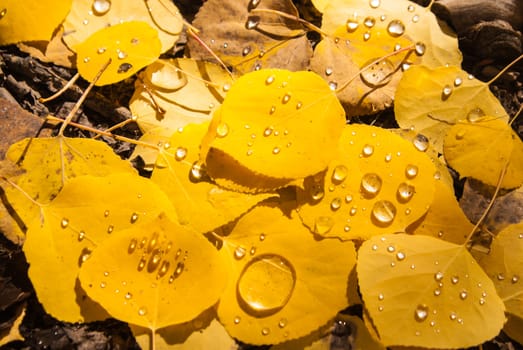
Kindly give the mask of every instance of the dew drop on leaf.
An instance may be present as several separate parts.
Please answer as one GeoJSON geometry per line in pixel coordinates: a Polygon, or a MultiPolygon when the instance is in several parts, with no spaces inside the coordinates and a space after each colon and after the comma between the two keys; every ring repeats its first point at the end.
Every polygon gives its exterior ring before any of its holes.
{"type": "Polygon", "coordinates": [[[413,140],[413,144],[417,150],[421,152],[425,152],[428,148],[429,146],[429,142],[428,138],[424,135],[420,134],[417,134],[413,140]]]}
{"type": "Polygon", "coordinates": [[[372,209],[372,217],[380,224],[386,225],[390,224],[394,220],[396,213],[396,208],[392,202],[385,200],[380,200],[375,203],[372,209]]]}
{"type": "Polygon", "coordinates": [[[122,74],[122,73],[126,73],[128,71],[132,68],[132,65],[129,63],[122,63],[118,68],[117,73],[122,74]]]}
{"type": "Polygon", "coordinates": [[[371,156],[374,152],[374,147],[372,145],[368,144],[365,144],[362,150],[362,155],[366,157],[367,157],[371,156]]]}
{"type": "Polygon", "coordinates": [[[380,59],[379,61],[375,62],[378,58],[371,58],[367,63],[363,65],[363,70],[360,75],[363,82],[373,87],[387,84],[392,78],[395,70],[394,64],[388,59],[380,59]]]}
{"type": "Polygon", "coordinates": [[[399,184],[397,191],[397,200],[403,203],[407,202],[411,199],[415,192],[415,190],[414,186],[410,185],[404,182],[399,184]]]}
{"type": "Polygon", "coordinates": [[[109,0],[94,0],[93,4],[92,5],[93,13],[97,15],[103,15],[109,11],[111,7],[111,1],[109,0]]]}
{"type": "Polygon", "coordinates": [[[418,173],[418,167],[415,165],[410,164],[406,166],[405,173],[407,178],[412,179],[416,177],[418,173]]]}
{"type": "Polygon", "coordinates": [[[60,223],[61,228],[65,229],[66,228],[67,228],[69,224],[69,220],[66,218],[62,218],[62,219],[60,223]]]}
{"type": "Polygon", "coordinates": [[[331,178],[333,183],[338,184],[342,183],[346,178],[348,174],[348,170],[346,166],[344,165],[339,165],[335,167],[332,174],[332,178],[331,178]]]}
{"type": "Polygon", "coordinates": [[[382,180],[378,174],[374,173],[368,173],[364,175],[363,176],[361,182],[361,188],[364,193],[365,194],[372,197],[378,194],[378,193],[381,189],[382,184],[382,180]]]}
{"type": "Polygon", "coordinates": [[[449,98],[453,91],[452,87],[449,85],[445,85],[442,90],[441,95],[442,100],[445,100],[449,98]]]}
{"type": "Polygon", "coordinates": [[[480,108],[475,108],[471,110],[470,110],[467,115],[467,120],[472,123],[474,123],[481,119],[481,118],[485,116],[485,112],[480,108]]]}
{"type": "Polygon", "coordinates": [[[128,248],[127,247],[128,254],[132,254],[136,250],[138,242],[136,238],[132,238],[129,243],[128,248]]]}
{"type": "Polygon", "coordinates": [[[324,234],[331,230],[331,229],[334,225],[334,220],[332,217],[328,216],[318,216],[315,221],[314,228],[315,232],[319,234],[324,234]]]}
{"type": "Polygon", "coordinates": [[[394,37],[398,37],[404,34],[405,30],[405,25],[399,20],[393,20],[391,21],[390,21],[387,27],[387,31],[390,35],[394,37]]]}
{"type": "Polygon", "coordinates": [[[234,251],[234,257],[237,259],[242,259],[246,254],[246,248],[242,246],[238,246],[234,251]]]}
{"type": "Polygon", "coordinates": [[[375,25],[376,21],[374,17],[366,17],[364,20],[364,24],[367,28],[371,28],[375,25]]]}
{"type": "Polygon", "coordinates": [[[381,2],[381,0],[369,0],[369,6],[372,8],[378,8],[380,6],[381,2]]]}
{"type": "Polygon", "coordinates": [[[429,314],[429,308],[427,305],[423,304],[419,304],[416,308],[414,315],[415,320],[418,322],[422,322],[426,320],[429,314]]]}
{"type": "Polygon", "coordinates": [[[359,25],[359,23],[357,20],[353,19],[348,19],[346,23],[346,28],[349,33],[355,32],[359,25]]]}

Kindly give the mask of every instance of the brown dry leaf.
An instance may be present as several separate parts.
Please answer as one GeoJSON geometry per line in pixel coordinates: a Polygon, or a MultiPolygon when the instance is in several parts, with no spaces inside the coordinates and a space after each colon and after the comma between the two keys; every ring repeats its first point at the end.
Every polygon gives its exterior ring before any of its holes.
{"type": "MultiPolygon", "coordinates": [[[[209,0],[204,3],[192,24],[201,31],[197,34],[206,45],[222,60],[240,74],[263,68],[284,68],[295,71],[307,68],[312,51],[302,26],[299,22],[275,15],[256,11],[262,9],[272,9],[295,16],[299,16],[298,12],[290,0],[275,0],[261,1],[241,0],[233,1],[209,0]],[[258,3],[257,7],[251,4],[258,3]]],[[[188,45],[189,56],[195,59],[208,60],[216,60],[196,39],[190,37],[188,45]]]]}
{"type": "Polygon", "coordinates": [[[18,48],[22,51],[27,53],[43,62],[50,62],[64,67],[71,68],[75,65],[74,54],[65,44],[62,40],[62,38],[64,31],[62,26],[60,26],[59,30],[56,31],[50,41],[33,41],[18,44],[18,48]]]}

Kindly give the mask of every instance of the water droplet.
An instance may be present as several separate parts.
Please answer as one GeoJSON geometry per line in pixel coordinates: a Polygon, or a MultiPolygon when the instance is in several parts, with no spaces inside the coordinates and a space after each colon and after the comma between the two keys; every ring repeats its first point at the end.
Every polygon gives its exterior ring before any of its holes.
{"type": "Polygon", "coordinates": [[[382,184],[382,180],[378,174],[374,173],[368,173],[364,175],[363,176],[361,182],[361,188],[365,193],[367,195],[372,197],[378,194],[378,193],[381,189],[382,184]]]}
{"type": "Polygon", "coordinates": [[[381,0],[369,0],[369,6],[372,8],[378,8],[380,6],[381,2],[381,0]]]}
{"type": "Polygon", "coordinates": [[[363,22],[366,27],[368,28],[372,28],[375,24],[376,21],[374,17],[366,17],[363,22]]]}
{"type": "Polygon", "coordinates": [[[433,293],[435,297],[436,296],[440,296],[441,295],[441,291],[438,287],[437,289],[435,289],[433,293]]]}
{"type": "Polygon", "coordinates": [[[378,305],[378,311],[382,312],[384,309],[384,307],[380,305],[379,307],[378,305]]]}
{"type": "Polygon", "coordinates": [[[327,67],[325,70],[325,74],[326,76],[330,76],[333,72],[333,71],[332,67],[327,67]]]}
{"type": "Polygon", "coordinates": [[[234,251],[234,257],[237,259],[242,259],[246,254],[246,248],[242,246],[238,246],[234,251]]]}
{"type": "Polygon", "coordinates": [[[372,244],[372,249],[373,251],[377,251],[378,249],[378,247],[375,243],[373,246],[372,244]]]}
{"type": "Polygon", "coordinates": [[[387,84],[392,78],[395,68],[393,64],[390,60],[386,59],[381,59],[375,63],[376,59],[370,59],[367,63],[363,65],[363,69],[360,75],[363,82],[373,87],[387,84]]]}
{"type": "Polygon", "coordinates": [[[333,91],[335,91],[337,89],[338,83],[335,81],[329,81],[328,85],[330,90],[333,91]]]}
{"type": "Polygon", "coordinates": [[[106,48],[105,47],[102,47],[98,48],[97,52],[98,54],[102,54],[106,52],[106,48]]]}
{"type": "Polygon", "coordinates": [[[463,81],[461,77],[456,77],[454,81],[454,86],[457,87],[461,85],[463,81]]]}
{"type": "Polygon", "coordinates": [[[346,203],[350,203],[353,199],[352,195],[346,195],[345,197],[345,201],[346,203]]]}
{"type": "Polygon", "coordinates": [[[429,142],[428,138],[424,135],[420,134],[417,134],[413,140],[413,144],[416,149],[421,152],[425,152],[428,148],[429,146],[429,142]]]}
{"type": "Polygon", "coordinates": [[[324,234],[330,231],[332,228],[334,224],[334,220],[332,217],[328,216],[320,216],[316,218],[315,222],[314,231],[319,234],[324,234]]]}
{"type": "Polygon", "coordinates": [[[222,138],[228,135],[229,131],[229,127],[228,124],[224,123],[219,123],[217,127],[216,128],[216,135],[220,138],[222,138]]]}
{"type": "Polygon", "coordinates": [[[496,278],[497,278],[497,280],[501,281],[505,279],[505,277],[503,273],[499,273],[496,278]]]}
{"type": "Polygon", "coordinates": [[[405,25],[399,20],[393,20],[389,22],[387,29],[388,32],[391,36],[396,37],[403,35],[405,31],[405,25]]]}
{"type": "Polygon", "coordinates": [[[363,156],[368,157],[372,155],[374,151],[374,146],[370,145],[371,144],[367,144],[363,146],[362,152],[363,156]]]}
{"type": "Polygon", "coordinates": [[[398,261],[402,261],[406,258],[406,254],[404,252],[401,251],[397,252],[396,257],[396,258],[398,261]]]}
{"type": "Polygon", "coordinates": [[[106,287],[106,282],[101,282],[100,284],[100,288],[102,288],[102,289],[106,287]]]}
{"type": "Polygon", "coordinates": [[[245,47],[242,51],[242,56],[246,56],[251,52],[251,48],[249,46],[245,47]]]}
{"type": "Polygon", "coordinates": [[[260,21],[260,17],[258,16],[249,16],[247,20],[245,25],[247,29],[252,30],[256,28],[259,25],[260,21]]]}
{"type": "Polygon", "coordinates": [[[292,96],[288,93],[286,93],[282,98],[282,103],[285,104],[289,102],[291,97],[292,96]]]}
{"type": "Polygon", "coordinates": [[[415,51],[416,55],[420,56],[424,55],[425,51],[426,51],[426,47],[424,43],[422,42],[417,42],[415,45],[415,51]]]}
{"type": "Polygon", "coordinates": [[[0,13],[0,19],[2,19],[7,13],[7,8],[5,8],[1,10],[0,13]]]}
{"type": "Polygon", "coordinates": [[[273,155],[274,153],[275,155],[280,153],[280,148],[278,147],[274,147],[272,151],[273,155]]]}
{"type": "Polygon", "coordinates": [[[176,160],[179,161],[184,160],[187,154],[187,149],[183,147],[178,147],[176,150],[174,155],[176,160]]]}
{"type": "Polygon", "coordinates": [[[443,89],[442,88],[441,96],[442,100],[445,100],[449,98],[453,91],[452,87],[449,85],[445,85],[443,89]]]}
{"type": "Polygon", "coordinates": [[[110,234],[113,232],[114,228],[114,227],[113,225],[109,225],[107,229],[107,233],[110,234]]]}
{"type": "Polygon", "coordinates": [[[444,276],[443,272],[439,271],[438,272],[434,274],[434,279],[438,282],[442,281],[442,280],[444,276]]]}
{"type": "Polygon", "coordinates": [[[407,10],[410,12],[414,12],[415,8],[414,5],[408,5],[407,10]]]}
{"type": "Polygon", "coordinates": [[[271,113],[271,115],[275,113],[276,107],[275,106],[271,106],[269,113],[270,115],[271,113]]]}
{"type": "Polygon", "coordinates": [[[262,232],[259,236],[259,240],[262,241],[264,241],[266,237],[267,236],[263,233],[262,232]]]}
{"type": "Polygon", "coordinates": [[[410,164],[408,164],[405,171],[405,174],[407,178],[411,179],[416,177],[418,173],[418,167],[414,165],[410,164]]]}
{"type": "Polygon", "coordinates": [[[283,318],[279,320],[278,326],[281,328],[287,327],[286,326],[288,322],[286,318],[283,318]]]}
{"type": "Polygon", "coordinates": [[[390,253],[394,252],[395,251],[395,247],[391,245],[387,247],[387,251],[390,253]]]}
{"type": "Polygon", "coordinates": [[[81,22],[85,25],[87,25],[89,22],[89,20],[87,19],[85,19],[81,22]]]}
{"type": "Polygon", "coordinates": [[[159,269],[156,277],[157,279],[161,278],[166,275],[170,267],[170,262],[166,261],[163,261],[159,269]]]}
{"type": "Polygon", "coordinates": [[[261,331],[262,335],[266,336],[270,334],[270,329],[266,327],[263,327],[261,331]]]}
{"type": "Polygon", "coordinates": [[[518,282],[519,280],[519,276],[517,275],[513,275],[511,279],[511,282],[514,284],[518,282]]]}
{"type": "Polygon", "coordinates": [[[118,59],[123,59],[127,58],[128,55],[126,55],[128,54],[122,51],[119,51],[117,55],[118,59]]]}
{"type": "Polygon", "coordinates": [[[388,225],[394,220],[396,213],[396,208],[392,202],[385,200],[380,200],[375,203],[372,209],[372,217],[380,224],[388,225]]]}
{"type": "Polygon", "coordinates": [[[111,7],[111,1],[107,0],[95,0],[92,5],[92,8],[95,14],[98,15],[103,15],[109,11],[111,7]]]}
{"type": "Polygon", "coordinates": [[[129,291],[124,297],[127,301],[128,300],[132,299],[132,295],[129,291]]]}
{"type": "Polygon", "coordinates": [[[353,19],[348,19],[346,23],[346,27],[347,31],[351,33],[354,32],[358,28],[359,24],[357,20],[353,19]]]}
{"type": "Polygon", "coordinates": [[[332,210],[338,210],[341,206],[342,202],[340,198],[336,197],[331,201],[330,206],[332,210]]]}
{"type": "Polygon", "coordinates": [[[363,36],[363,40],[366,41],[370,40],[371,34],[368,30],[367,32],[365,32],[363,36]]]}
{"type": "Polygon", "coordinates": [[[451,312],[449,315],[450,320],[456,320],[457,318],[457,314],[455,312],[451,312]]]}
{"type": "Polygon", "coordinates": [[[461,300],[465,300],[467,298],[468,294],[469,293],[465,290],[462,290],[459,294],[459,296],[461,300]]]}
{"type": "Polygon", "coordinates": [[[144,268],[146,264],[146,259],[145,255],[142,255],[142,256],[139,261],[137,268],[138,271],[142,271],[144,268]]]}
{"type": "Polygon", "coordinates": [[[235,325],[236,324],[239,324],[241,321],[241,317],[237,316],[236,316],[233,321],[235,325]]]}
{"type": "Polygon", "coordinates": [[[131,254],[136,250],[138,242],[136,238],[132,238],[129,243],[127,251],[128,251],[128,254],[131,254]]]}
{"type": "Polygon", "coordinates": [[[88,63],[90,61],[90,57],[85,57],[83,60],[84,63],[88,63]]]}
{"type": "Polygon", "coordinates": [[[423,304],[419,304],[416,308],[415,310],[414,317],[417,322],[422,322],[426,320],[429,314],[429,308],[427,305],[423,304]]]}
{"type": "Polygon", "coordinates": [[[61,222],[60,223],[61,228],[66,229],[64,228],[68,227],[69,223],[69,220],[66,218],[62,218],[61,222]]]}
{"type": "Polygon", "coordinates": [[[479,301],[479,303],[480,305],[484,305],[486,301],[485,300],[484,298],[480,298],[479,301]]]}
{"type": "Polygon", "coordinates": [[[405,203],[409,201],[413,196],[415,192],[415,187],[404,182],[399,184],[397,191],[397,198],[399,202],[405,203]]]}
{"type": "Polygon", "coordinates": [[[145,316],[147,313],[147,309],[144,307],[140,307],[138,311],[138,314],[141,316],[145,316]]]}
{"type": "Polygon", "coordinates": [[[486,115],[484,111],[480,108],[475,108],[471,110],[470,110],[467,115],[467,120],[472,123],[479,121],[480,119],[486,115]]]}
{"type": "Polygon", "coordinates": [[[256,247],[252,246],[254,247],[251,247],[249,254],[250,252],[250,255],[254,255],[256,252],[256,247]]]}
{"type": "Polygon", "coordinates": [[[417,14],[413,15],[413,16],[411,20],[414,24],[415,23],[419,22],[420,16],[417,14]]]}
{"type": "Polygon", "coordinates": [[[118,68],[117,73],[121,74],[124,73],[128,72],[133,66],[129,63],[122,63],[118,68]]]}
{"type": "Polygon", "coordinates": [[[357,214],[357,208],[358,207],[354,206],[350,209],[349,213],[352,217],[353,216],[357,214]]]}
{"type": "Polygon", "coordinates": [[[204,176],[205,171],[204,169],[204,165],[198,161],[195,161],[192,166],[190,172],[191,179],[194,181],[200,181],[204,176]]]}
{"type": "Polygon", "coordinates": [[[334,168],[331,179],[333,183],[337,184],[341,184],[346,178],[348,174],[348,170],[346,166],[344,165],[339,165],[334,168]]]}
{"type": "Polygon", "coordinates": [[[78,234],[78,241],[83,241],[83,240],[85,237],[85,233],[84,231],[80,231],[78,234]]]}
{"type": "Polygon", "coordinates": [[[268,85],[272,84],[275,80],[275,76],[273,75],[271,75],[267,77],[265,81],[265,84],[268,85]]]}
{"type": "Polygon", "coordinates": [[[384,22],[386,20],[387,16],[384,14],[383,13],[380,17],[380,21],[384,22]]]}
{"type": "Polygon", "coordinates": [[[244,268],[238,280],[237,289],[240,300],[248,313],[258,316],[267,316],[273,314],[283,308],[287,303],[293,292],[296,280],[295,270],[288,260],[281,256],[277,255],[266,254],[253,259],[244,268]]]}

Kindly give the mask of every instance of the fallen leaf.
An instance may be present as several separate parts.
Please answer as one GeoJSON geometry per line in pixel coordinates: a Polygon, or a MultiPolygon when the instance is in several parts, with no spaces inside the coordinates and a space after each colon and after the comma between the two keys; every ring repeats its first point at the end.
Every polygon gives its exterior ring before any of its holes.
{"type": "Polygon", "coordinates": [[[23,306],[19,307],[17,312],[17,316],[15,320],[10,329],[0,331],[0,346],[4,346],[11,342],[22,341],[25,339],[20,333],[20,326],[25,317],[26,313],[26,308],[25,303],[23,306]]]}
{"type": "Polygon", "coordinates": [[[20,50],[27,53],[43,62],[50,62],[54,64],[69,68],[73,68],[75,63],[74,54],[65,44],[62,40],[64,31],[62,25],[60,27],[49,41],[35,41],[20,43],[17,45],[20,50]]]}

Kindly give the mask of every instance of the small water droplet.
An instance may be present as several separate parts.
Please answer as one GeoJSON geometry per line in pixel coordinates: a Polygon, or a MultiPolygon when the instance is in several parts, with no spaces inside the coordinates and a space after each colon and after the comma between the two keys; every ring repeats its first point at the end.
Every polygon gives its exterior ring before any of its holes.
{"type": "Polygon", "coordinates": [[[372,8],[378,8],[380,6],[381,2],[381,0],[369,0],[369,6],[372,8]]]}
{"type": "Polygon", "coordinates": [[[391,245],[387,247],[387,251],[390,253],[394,252],[395,251],[395,247],[391,245]]]}
{"type": "Polygon", "coordinates": [[[262,335],[266,336],[270,334],[270,329],[266,327],[263,327],[261,331],[262,335]]]}
{"type": "Polygon", "coordinates": [[[444,276],[443,272],[439,271],[438,272],[434,274],[434,279],[438,282],[442,281],[442,280],[444,276]]]}
{"type": "Polygon", "coordinates": [[[280,153],[280,148],[278,147],[274,147],[272,151],[273,155],[274,153],[275,155],[280,153]]]}
{"type": "Polygon", "coordinates": [[[286,326],[288,322],[287,319],[283,318],[279,320],[278,326],[281,328],[287,327],[286,326]]]}
{"type": "Polygon", "coordinates": [[[414,24],[415,23],[419,22],[420,18],[421,17],[417,14],[413,15],[413,16],[411,20],[414,24]]]}
{"type": "Polygon", "coordinates": [[[392,202],[385,200],[380,200],[375,203],[372,209],[372,216],[379,224],[388,225],[394,220],[396,213],[396,208],[392,202]]]}
{"type": "Polygon", "coordinates": [[[106,48],[105,47],[102,47],[98,48],[97,52],[98,54],[102,54],[106,52],[106,48]]]}
{"type": "Polygon", "coordinates": [[[363,69],[360,75],[363,82],[373,87],[387,84],[392,78],[395,70],[395,66],[390,60],[386,59],[381,59],[376,62],[376,59],[373,58],[363,65],[363,69]]]}
{"type": "Polygon", "coordinates": [[[425,51],[426,51],[426,47],[424,43],[422,42],[417,42],[415,45],[415,51],[416,55],[420,56],[424,55],[425,51]]]}
{"type": "Polygon", "coordinates": [[[249,250],[250,255],[254,255],[256,252],[256,247],[252,246],[254,247],[251,247],[250,252],[249,250]]]}
{"type": "Polygon", "coordinates": [[[234,257],[237,259],[242,259],[246,254],[246,248],[242,246],[238,246],[234,251],[234,257]]]}
{"type": "Polygon", "coordinates": [[[497,280],[501,281],[505,279],[505,277],[503,273],[500,273],[496,276],[497,280]]]}
{"type": "Polygon", "coordinates": [[[262,241],[264,241],[266,237],[267,236],[263,233],[262,232],[259,236],[259,240],[262,241]]]}
{"type": "Polygon", "coordinates": [[[89,20],[87,19],[85,19],[81,22],[85,25],[87,25],[89,22],[89,20]]]}
{"type": "Polygon", "coordinates": [[[413,196],[415,192],[415,187],[407,183],[404,182],[399,184],[397,191],[397,198],[399,202],[405,203],[409,201],[413,196]]]}
{"type": "Polygon", "coordinates": [[[468,294],[469,293],[465,290],[462,290],[459,294],[459,296],[461,300],[465,300],[467,298],[468,294]]]}
{"type": "Polygon", "coordinates": [[[349,213],[352,217],[353,216],[357,214],[357,208],[358,207],[354,206],[350,209],[349,213]]]}
{"type": "Polygon", "coordinates": [[[369,144],[365,144],[362,150],[362,155],[366,157],[367,157],[371,156],[374,152],[374,146],[373,146],[369,144]]]}
{"type": "Polygon", "coordinates": [[[170,267],[170,262],[164,260],[161,265],[158,271],[156,278],[158,279],[166,275],[170,267]]]}
{"type": "Polygon", "coordinates": [[[375,24],[376,21],[374,17],[369,17],[371,16],[364,18],[364,25],[368,28],[372,28],[375,24]]]}
{"type": "Polygon", "coordinates": [[[227,136],[229,132],[229,127],[227,123],[219,123],[217,127],[216,128],[216,133],[217,137],[222,138],[227,136]]]}
{"type": "Polygon", "coordinates": [[[368,31],[364,33],[363,36],[363,40],[366,41],[370,40],[371,37],[371,33],[368,31]]]}
{"type": "Polygon", "coordinates": [[[195,161],[192,166],[190,172],[191,179],[194,181],[201,181],[205,174],[204,165],[198,161],[195,161]]]}
{"type": "Polygon", "coordinates": [[[384,307],[380,305],[379,307],[378,305],[378,311],[381,312],[384,310],[384,307]]]}
{"type": "Polygon", "coordinates": [[[330,76],[333,72],[333,71],[332,67],[327,67],[325,70],[325,74],[326,76],[330,76]]]}
{"type": "Polygon", "coordinates": [[[187,155],[187,149],[183,147],[178,147],[176,150],[174,155],[176,160],[179,161],[184,160],[187,155]]]}
{"type": "Polygon", "coordinates": [[[252,47],[249,46],[245,47],[242,51],[242,56],[246,56],[251,52],[251,48],[252,47]]]}
{"type": "Polygon", "coordinates": [[[373,251],[377,251],[378,249],[378,247],[375,243],[373,246],[372,244],[372,249],[373,251]]]}
{"type": "Polygon", "coordinates": [[[359,23],[357,20],[353,19],[348,19],[346,23],[346,30],[350,33],[354,32],[359,27],[359,23]]]}
{"type": "Polygon", "coordinates": [[[346,195],[345,197],[345,201],[346,203],[350,203],[353,199],[352,195],[346,195]]]}
{"type": "Polygon", "coordinates": [[[445,100],[449,98],[453,91],[453,88],[449,85],[445,85],[443,89],[442,88],[441,96],[442,100],[445,100]]]}
{"type": "Polygon", "coordinates": [[[88,63],[90,61],[90,57],[85,57],[83,60],[84,63],[88,63]]]}
{"type": "Polygon", "coordinates": [[[333,199],[330,204],[331,209],[335,211],[339,209],[340,209],[342,202],[340,198],[337,197],[333,199]]]}
{"type": "Polygon", "coordinates": [[[400,251],[398,251],[396,255],[396,259],[399,261],[401,261],[405,260],[406,256],[406,254],[404,252],[400,251]]]}
{"type": "Polygon", "coordinates": [[[78,241],[83,241],[83,240],[85,237],[85,233],[84,231],[80,231],[78,234],[78,238],[77,236],[78,241]]]}
{"type": "Polygon", "coordinates": [[[467,115],[467,120],[472,123],[479,121],[479,120],[486,115],[484,111],[480,108],[475,108],[471,110],[470,110],[467,115]]]}
{"type": "Polygon", "coordinates": [[[0,12],[0,19],[1,19],[5,17],[7,13],[7,8],[3,8],[0,12]]]}
{"type": "Polygon", "coordinates": [[[373,197],[378,194],[378,193],[381,189],[382,184],[382,180],[378,174],[374,173],[368,173],[364,175],[363,176],[361,180],[361,188],[364,193],[365,194],[369,196],[373,197]]]}
{"type": "Polygon", "coordinates": [[[130,241],[130,242],[127,249],[129,255],[130,254],[131,254],[136,250],[138,242],[136,238],[132,238],[130,241]]]}
{"type": "Polygon", "coordinates": [[[338,83],[335,81],[329,81],[328,85],[330,90],[333,91],[335,91],[337,89],[338,83]]]}
{"type": "Polygon", "coordinates": [[[426,320],[429,314],[429,308],[427,305],[423,304],[419,304],[416,308],[415,310],[414,317],[417,322],[422,322],[426,320]]]}
{"type": "Polygon", "coordinates": [[[290,93],[286,93],[282,98],[282,103],[285,104],[289,102],[291,97],[290,93]]]}
{"type": "Polygon", "coordinates": [[[425,152],[428,148],[429,146],[429,142],[428,138],[424,135],[420,134],[417,134],[413,140],[413,144],[416,149],[421,152],[425,152]]]}
{"type": "Polygon", "coordinates": [[[316,218],[315,222],[314,231],[319,234],[324,234],[330,231],[334,225],[334,220],[332,217],[328,216],[320,216],[316,218]]]}
{"type": "Polygon", "coordinates": [[[121,74],[124,73],[128,72],[133,66],[129,63],[122,63],[118,68],[117,73],[121,74]]]}
{"type": "Polygon", "coordinates": [[[110,234],[114,231],[114,227],[113,225],[109,225],[107,229],[107,233],[110,234]]]}
{"type": "Polygon", "coordinates": [[[146,264],[146,256],[144,255],[143,254],[139,261],[137,268],[138,271],[142,271],[144,268],[146,264]]]}
{"type": "Polygon", "coordinates": [[[407,178],[412,179],[416,177],[418,173],[418,168],[416,165],[408,164],[405,171],[405,174],[407,178]]]}
{"type": "Polygon", "coordinates": [[[103,15],[107,13],[110,10],[111,6],[111,1],[107,0],[95,0],[92,5],[92,7],[94,14],[99,15],[103,15]]]}
{"type": "Polygon", "coordinates": [[[122,51],[119,51],[117,55],[118,59],[123,59],[127,58],[128,55],[126,55],[128,54],[122,51]]]}
{"type": "Polygon", "coordinates": [[[259,25],[260,21],[260,17],[258,16],[249,16],[247,20],[245,25],[247,29],[252,30],[256,28],[259,25]]]}
{"type": "Polygon", "coordinates": [[[60,223],[61,228],[65,229],[66,228],[67,228],[69,224],[69,220],[66,218],[62,218],[62,219],[60,223]]]}
{"type": "Polygon", "coordinates": [[[130,40],[131,44],[136,45],[140,43],[138,42],[140,42],[138,38],[133,38],[130,40]]]}
{"type": "Polygon", "coordinates": [[[480,298],[479,300],[479,304],[482,305],[484,305],[486,301],[484,298],[480,298]]]}
{"type": "Polygon", "coordinates": [[[414,12],[415,8],[414,5],[408,5],[407,10],[410,12],[414,12]]]}
{"type": "Polygon", "coordinates": [[[337,184],[341,184],[346,178],[348,174],[348,170],[346,166],[344,165],[338,165],[333,170],[331,179],[333,183],[337,184]]]}
{"type": "Polygon", "coordinates": [[[436,296],[440,296],[441,295],[441,291],[438,287],[437,289],[435,289],[433,293],[435,297],[436,296]]]}
{"type": "Polygon", "coordinates": [[[450,320],[456,320],[457,318],[457,314],[455,312],[451,312],[449,315],[450,320]]]}
{"type": "Polygon", "coordinates": [[[399,20],[393,20],[391,21],[390,21],[387,27],[387,31],[390,35],[394,37],[398,37],[404,34],[405,30],[405,25],[399,20]]]}
{"type": "Polygon", "coordinates": [[[271,75],[267,77],[265,81],[265,84],[268,85],[272,84],[275,80],[275,76],[273,75],[271,75]]]}
{"type": "Polygon", "coordinates": [[[106,282],[103,282],[103,280],[100,284],[100,288],[102,288],[102,289],[106,287],[106,282]]]}
{"type": "Polygon", "coordinates": [[[461,85],[463,81],[461,77],[456,77],[454,81],[454,86],[457,87],[461,85]]]}
{"type": "Polygon", "coordinates": [[[514,284],[518,282],[519,280],[519,276],[517,275],[513,275],[511,279],[511,282],[514,284]]]}
{"type": "Polygon", "coordinates": [[[138,311],[138,314],[141,316],[145,316],[147,313],[147,309],[144,307],[140,307],[138,311]]]}

